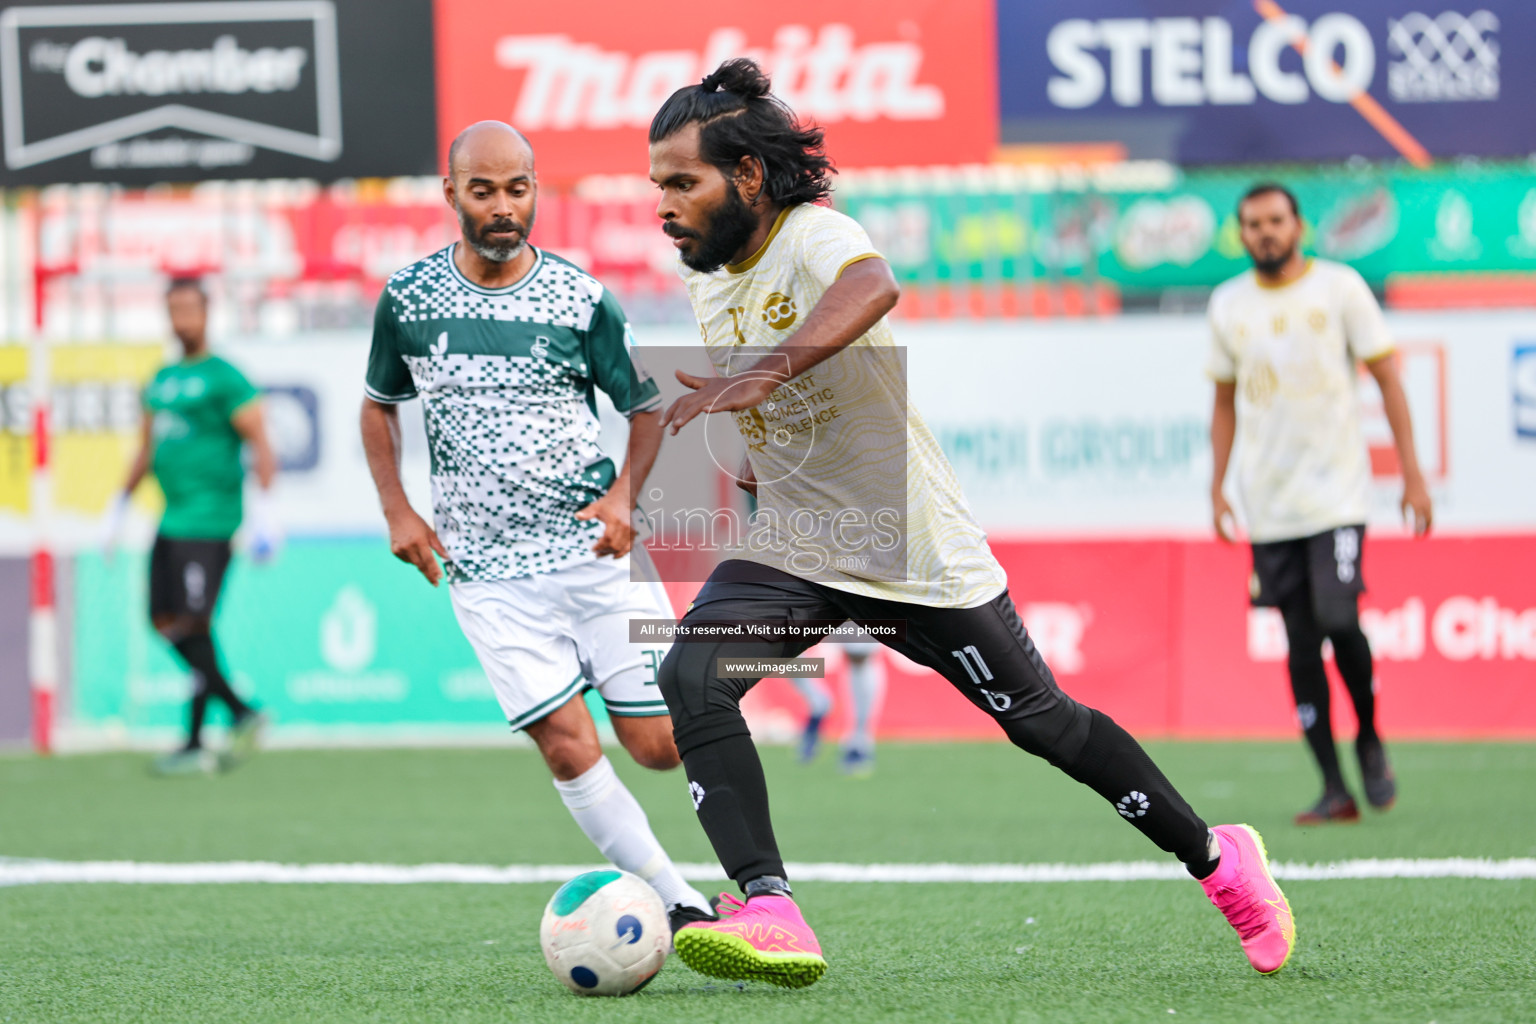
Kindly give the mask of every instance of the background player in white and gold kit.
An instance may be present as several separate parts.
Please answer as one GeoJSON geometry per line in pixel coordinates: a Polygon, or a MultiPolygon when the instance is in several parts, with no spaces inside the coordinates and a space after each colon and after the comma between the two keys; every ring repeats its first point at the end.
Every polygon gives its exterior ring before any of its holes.
{"type": "Polygon", "coordinates": [[[1405,480],[1401,508],[1421,536],[1430,528],[1433,507],[1415,454],[1409,410],[1380,308],[1359,273],[1347,266],[1301,254],[1302,224],[1294,195],[1278,184],[1259,184],[1239,202],[1241,237],[1255,270],[1224,283],[1213,294],[1209,310],[1212,344],[1208,373],[1217,382],[1211,430],[1214,457],[1213,518],[1220,537],[1231,542],[1235,517],[1222,489],[1236,436],[1241,442],[1235,480],[1253,550],[1252,599],[1255,605],[1279,608],[1289,640],[1289,671],[1300,725],[1323,774],[1324,791],[1318,803],[1296,817],[1299,824],[1359,820],[1358,808],[1343,781],[1331,726],[1329,690],[1321,649],[1325,637],[1332,642],[1336,664],[1352,699],[1359,724],[1356,749],[1368,802],[1384,811],[1395,801],[1396,785],[1377,729],[1372,652],[1359,624],[1358,595],[1365,589],[1360,566],[1371,470],[1359,419],[1356,374],[1362,360],[1379,385],[1405,480]]]}
{"type": "MultiPolygon", "coordinates": [[[[1133,738],[1108,717],[1064,695],[1021,623],[1004,578],[938,444],[907,400],[902,362],[886,318],[899,295],[889,267],[855,221],[824,206],[831,170],[820,129],[799,125],[755,62],[738,58],[669,98],[650,125],[650,175],[661,191],[658,213],[679,250],[691,299],[717,377],[677,376],[691,390],[665,414],[674,434],[702,413],[730,412],[746,442],[759,505],[747,541],[711,575],[683,622],[790,626],[851,619],[902,654],[941,673],[1018,744],[1092,788],[1153,842],[1182,860],[1238,930],[1251,963],[1266,974],[1283,966],[1295,938],[1289,906],[1269,875],[1257,834],[1244,825],[1208,829],[1133,738]]],[[[801,638],[688,641],[684,635],[662,663],[661,684],[699,818],[723,866],[748,898],[721,897],[720,920],[686,924],[675,936],[677,953],[703,973],[800,987],[815,982],[827,968],[818,942],[793,900],[771,824],[766,781],[738,701],[758,679],[721,675],[721,659],[797,656],[814,642],[801,638]]]]}

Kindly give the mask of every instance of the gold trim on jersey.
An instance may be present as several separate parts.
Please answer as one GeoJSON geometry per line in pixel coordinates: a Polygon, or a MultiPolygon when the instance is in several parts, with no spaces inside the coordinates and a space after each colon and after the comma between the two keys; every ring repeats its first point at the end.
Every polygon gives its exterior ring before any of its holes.
{"type": "Polygon", "coordinates": [[[853,257],[846,261],[839,267],[834,279],[839,278],[851,265],[871,259],[883,259],[883,256],[875,252],[871,252],[853,257]]]}
{"type": "Polygon", "coordinates": [[[725,269],[732,274],[741,274],[753,269],[766,253],[768,249],[779,233],[788,216],[796,207],[790,206],[783,209],[777,217],[766,239],[757,251],[744,261],[738,264],[727,264],[725,269]]]}
{"type": "Polygon", "coordinates": [[[1289,281],[1278,283],[1271,283],[1266,281],[1254,270],[1254,281],[1257,286],[1266,290],[1282,290],[1300,282],[1309,274],[1315,263],[1314,258],[1308,258],[1305,263],[1303,271],[1295,278],[1289,281]]]}

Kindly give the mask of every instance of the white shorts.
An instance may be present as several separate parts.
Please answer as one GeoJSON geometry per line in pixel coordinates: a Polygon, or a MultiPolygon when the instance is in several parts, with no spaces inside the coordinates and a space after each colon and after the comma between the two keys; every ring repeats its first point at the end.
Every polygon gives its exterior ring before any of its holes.
{"type": "Polygon", "coordinates": [[[490,681],[502,709],[514,732],[543,718],[586,689],[595,687],[612,716],[647,717],[668,714],[656,680],[669,643],[631,644],[629,636],[629,620],[674,618],[664,586],[658,582],[631,582],[629,559],[603,558],[552,572],[505,580],[456,583],[449,587],[455,614],[490,681]]]}

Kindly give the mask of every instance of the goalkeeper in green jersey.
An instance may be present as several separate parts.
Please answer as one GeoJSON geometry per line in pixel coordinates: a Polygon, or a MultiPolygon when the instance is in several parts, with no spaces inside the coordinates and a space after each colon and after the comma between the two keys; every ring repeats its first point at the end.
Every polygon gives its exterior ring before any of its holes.
{"type": "Polygon", "coordinates": [[[206,334],[208,298],[198,279],[173,279],[166,294],[171,326],[183,349],[183,358],[160,369],[144,390],[142,441],[124,486],[108,517],[108,550],[115,544],[132,492],[152,472],[165,495],[165,509],[151,552],[148,605],[153,624],[191,671],[194,682],[187,741],[182,748],[154,762],[159,774],[204,773],[233,765],[255,750],[267,717],[235,694],[224,674],[211,631],[212,616],[231,554],[231,539],[245,516],[242,445],[250,445],[259,490],[250,506],[251,553],[260,561],[273,553],[279,540],[267,498],[277,466],[264,429],[259,391],[233,365],[209,351],[206,334]],[[232,719],[228,750],[219,758],[203,746],[202,731],[209,701],[217,699],[227,707],[232,719]]]}

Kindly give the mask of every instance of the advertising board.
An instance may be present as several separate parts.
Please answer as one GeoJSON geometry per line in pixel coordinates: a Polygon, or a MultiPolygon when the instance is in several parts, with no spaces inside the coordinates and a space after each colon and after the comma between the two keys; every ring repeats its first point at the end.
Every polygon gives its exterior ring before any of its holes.
{"type": "Polygon", "coordinates": [[[646,174],[648,124],[665,99],[679,87],[697,83],[727,57],[755,56],[774,78],[774,91],[802,116],[828,128],[828,152],[841,167],[888,166],[939,162],[957,164],[990,160],[996,143],[996,86],[993,61],[993,11],[989,0],[895,0],[829,6],[798,0],[766,6],[741,5],[710,10],[707,17],[666,17],[648,7],[612,1],[587,6],[578,20],[560,6],[507,5],[496,0],[439,0],[437,32],[440,153],[464,126],[481,119],[509,120],[533,141],[543,180],[567,180],[590,174],[646,174]]]}
{"type": "MultiPolygon", "coordinates": [[[[1001,542],[994,545],[1022,619],[1063,689],[1140,736],[1288,738],[1299,735],[1286,672],[1285,632],[1275,612],[1247,607],[1248,550],[1214,540],[1001,542]]],[[[1380,721],[1386,737],[1531,738],[1536,730],[1536,599],[1536,534],[1465,538],[1367,539],[1364,570],[1369,589],[1362,601],[1362,622],[1375,656],[1380,721]]],[[[1003,738],[995,723],[932,671],[885,650],[888,685],[879,731],[885,738],[1003,738]]],[[[783,740],[793,739],[805,717],[803,700],[783,681],[767,680],[743,701],[755,734],[783,740]]],[[[1350,703],[1332,668],[1334,726],[1345,738],[1354,732],[1350,703]]],[[[833,643],[812,653],[828,653],[829,682],[841,686],[846,672],[833,643]]],[[[825,728],[836,736],[844,723],[842,706],[825,728]]]]}
{"type": "Polygon", "coordinates": [[[234,0],[206,3],[79,3],[32,0],[0,5],[0,133],[5,141],[0,186],[103,181],[134,185],[215,178],[301,177],[322,179],[429,173],[435,168],[431,0],[234,0]]]}
{"type": "Polygon", "coordinates": [[[1194,0],[1089,0],[1068,5],[999,0],[998,48],[1002,142],[1009,143],[1121,141],[1131,155],[1187,163],[1232,163],[1390,157],[1417,151],[1433,157],[1523,155],[1536,149],[1536,125],[1525,113],[1526,100],[1536,88],[1536,71],[1522,50],[1536,40],[1536,9],[1517,0],[1425,4],[1417,0],[1289,0],[1216,4],[1194,0]]]}

